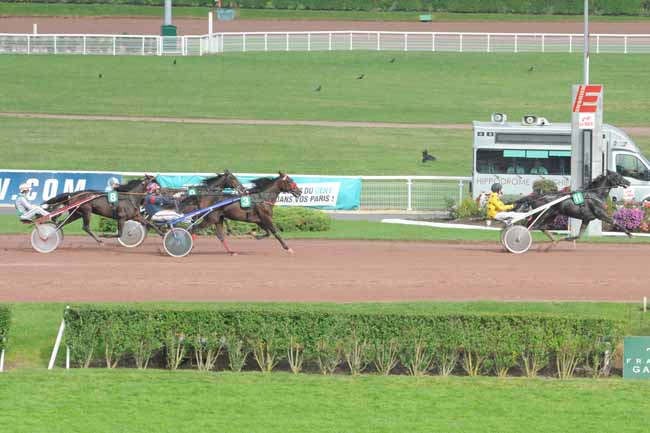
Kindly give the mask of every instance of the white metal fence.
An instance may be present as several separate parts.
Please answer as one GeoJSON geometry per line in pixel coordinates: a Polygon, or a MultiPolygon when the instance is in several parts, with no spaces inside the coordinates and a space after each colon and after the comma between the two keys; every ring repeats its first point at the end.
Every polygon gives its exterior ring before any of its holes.
{"type": "Polygon", "coordinates": [[[468,177],[416,176],[411,177],[397,176],[362,176],[362,186],[360,210],[404,210],[411,211],[444,209],[449,198],[458,204],[463,198],[468,196],[472,178],[468,177]]]}
{"type": "MultiPolygon", "coordinates": [[[[150,55],[165,55],[198,56],[212,53],[280,51],[339,51],[362,50],[387,51],[472,52],[484,52],[517,53],[521,52],[560,53],[583,52],[583,34],[486,33],[454,33],[334,31],[330,32],[275,32],[215,33],[211,35],[174,37],[150,35],[77,35],[55,34],[0,34],[0,53],[9,54],[150,55]]],[[[650,34],[593,34],[590,39],[593,53],[650,54],[650,34]]]]}

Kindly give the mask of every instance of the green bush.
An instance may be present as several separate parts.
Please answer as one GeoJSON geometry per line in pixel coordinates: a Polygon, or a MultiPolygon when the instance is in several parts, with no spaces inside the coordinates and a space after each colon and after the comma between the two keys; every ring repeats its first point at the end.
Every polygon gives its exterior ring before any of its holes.
{"type": "MultiPolygon", "coordinates": [[[[255,9],[325,10],[370,11],[412,11],[441,12],[479,13],[559,14],[582,14],[583,2],[579,1],[555,0],[535,1],[527,0],[235,0],[223,2],[224,7],[235,7],[255,9]]],[[[650,0],[590,0],[590,11],[596,15],[650,15],[650,0]]],[[[162,6],[163,0],[63,0],[56,3],[125,4],[162,6]]],[[[214,4],[213,0],[176,0],[174,6],[205,6],[209,7],[214,4]]],[[[32,3],[55,3],[51,0],[36,0],[32,3]]],[[[20,3],[24,0],[14,0],[20,3]]]]}
{"type": "Polygon", "coordinates": [[[454,201],[450,199],[447,199],[446,206],[450,213],[453,219],[458,219],[479,218],[485,216],[485,210],[480,207],[478,202],[471,197],[467,196],[457,205],[455,205],[454,201]]]}
{"type": "MultiPolygon", "coordinates": [[[[282,232],[307,232],[328,231],[331,227],[331,217],[327,214],[321,211],[313,209],[298,207],[275,207],[273,211],[273,221],[277,228],[282,232]]],[[[259,227],[255,224],[236,221],[228,220],[228,224],[235,235],[241,235],[250,233],[252,229],[259,231],[259,227]]],[[[210,226],[206,232],[210,234],[214,234],[214,229],[210,226]]]]}
{"type": "Polygon", "coordinates": [[[295,374],[305,369],[328,374],[341,369],[354,375],[372,371],[384,374],[400,371],[415,375],[432,374],[448,375],[461,367],[469,375],[507,375],[515,371],[533,377],[541,371],[562,378],[571,377],[579,366],[585,371],[602,366],[607,348],[616,347],[621,335],[622,324],[612,320],[532,314],[387,314],[379,312],[348,313],[329,307],[293,306],[224,308],[211,310],[163,310],[108,308],[93,306],[83,306],[66,310],[66,336],[73,362],[80,367],[96,366],[134,366],[146,368],[154,358],[158,367],[210,370],[219,365],[238,371],[245,367],[269,373],[281,365],[288,366],[295,374]]]}
{"type": "Polygon", "coordinates": [[[558,188],[556,183],[551,180],[545,179],[543,180],[538,180],[533,183],[533,191],[539,194],[543,194],[552,193],[558,192],[558,188]]]}
{"type": "Polygon", "coordinates": [[[0,351],[6,348],[7,340],[10,326],[11,312],[11,308],[7,305],[0,305],[0,351]]]}

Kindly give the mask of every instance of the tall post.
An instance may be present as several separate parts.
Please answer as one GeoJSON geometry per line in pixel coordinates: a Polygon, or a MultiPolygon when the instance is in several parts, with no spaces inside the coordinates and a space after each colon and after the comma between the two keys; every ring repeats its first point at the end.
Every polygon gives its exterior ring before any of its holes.
{"type": "Polygon", "coordinates": [[[212,53],[213,51],[213,14],[212,10],[208,12],[208,53],[212,53]]]}
{"type": "Polygon", "coordinates": [[[588,4],[589,0],[584,0],[584,42],[583,46],[584,50],[583,81],[584,86],[585,85],[589,84],[589,30],[588,17],[589,13],[588,8],[588,4]]]}
{"type": "Polygon", "coordinates": [[[164,25],[169,26],[167,25],[172,25],[172,0],[165,0],[164,3],[164,25]]]}

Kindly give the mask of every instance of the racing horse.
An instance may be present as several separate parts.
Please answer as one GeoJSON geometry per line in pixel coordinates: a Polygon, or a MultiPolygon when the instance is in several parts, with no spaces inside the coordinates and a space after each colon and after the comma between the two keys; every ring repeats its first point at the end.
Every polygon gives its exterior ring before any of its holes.
{"type": "MultiPolygon", "coordinates": [[[[570,236],[562,239],[566,241],[575,241],[581,237],[591,221],[598,219],[617,227],[631,237],[633,236],[628,230],[609,217],[606,210],[606,200],[612,188],[629,187],[631,183],[618,173],[609,170],[605,173],[593,179],[586,188],[580,191],[583,197],[583,203],[578,204],[572,199],[565,200],[548,209],[535,224],[552,242],[549,249],[558,242],[548,230],[549,225],[553,222],[556,216],[561,215],[581,220],[582,222],[580,230],[577,236],[570,236]]],[[[542,195],[531,195],[518,200],[514,203],[517,209],[524,207],[532,209],[539,207],[565,195],[575,193],[554,193],[542,195]]]]}
{"type": "Polygon", "coordinates": [[[226,189],[232,189],[238,195],[246,194],[246,189],[236,177],[228,169],[224,169],[224,173],[204,179],[199,187],[196,195],[187,196],[180,201],[178,208],[184,213],[186,213],[200,208],[200,204],[203,197],[208,196],[223,197],[227,194],[223,192],[226,189]]]}
{"type": "MultiPolygon", "coordinates": [[[[252,180],[254,187],[248,190],[246,198],[250,200],[250,207],[243,207],[241,202],[232,203],[216,210],[207,215],[202,226],[215,225],[216,235],[228,253],[235,254],[230,248],[224,234],[223,225],[226,218],[231,220],[247,222],[256,224],[267,233],[256,238],[260,239],[273,235],[281,245],[283,249],[292,254],[293,250],[289,248],[280,235],[272,220],[273,208],[279,194],[285,192],[291,194],[295,197],[299,197],[302,192],[289,176],[281,172],[277,178],[260,178],[252,180]]],[[[199,208],[205,208],[231,196],[227,195],[220,196],[200,195],[199,208]]]]}
{"type": "Polygon", "coordinates": [[[161,235],[163,235],[160,229],[146,220],[140,213],[140,207],[143,201],[147,185],[156,179],[152,176],[145,176],[144,178],[131,180],[127,184],[117,187],[118,201],[114,206],[109,203],[107,194],[99,191],[87,190],[60,194],[45,202],[49,210],[66,204],[75,199],[81,199],[89,195],[100,194],[97,198],[80,206],[74,214],[69,217],[64,226],[80,218],[83,220],[83,230],[99,243],[103,243],[90,228],[91,215],[96,214],[107,218],[116,220],[118,229],[117,234],[106,234],[101,237],[116,238],[121,236],[124,224],[128,220],[134,220],[154,229],[161,235]]]}

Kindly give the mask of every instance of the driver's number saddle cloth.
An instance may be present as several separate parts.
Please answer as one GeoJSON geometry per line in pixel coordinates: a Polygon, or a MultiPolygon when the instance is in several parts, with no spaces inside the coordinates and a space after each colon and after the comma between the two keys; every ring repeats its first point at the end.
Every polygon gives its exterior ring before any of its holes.
{"type": "Polygon", "coordinates": [[[162,210],[158,212],[152,217],[152,221],[158,223],[164,223],[172,221],[181,217],[182,215],[172,210],[162,210]]]}

